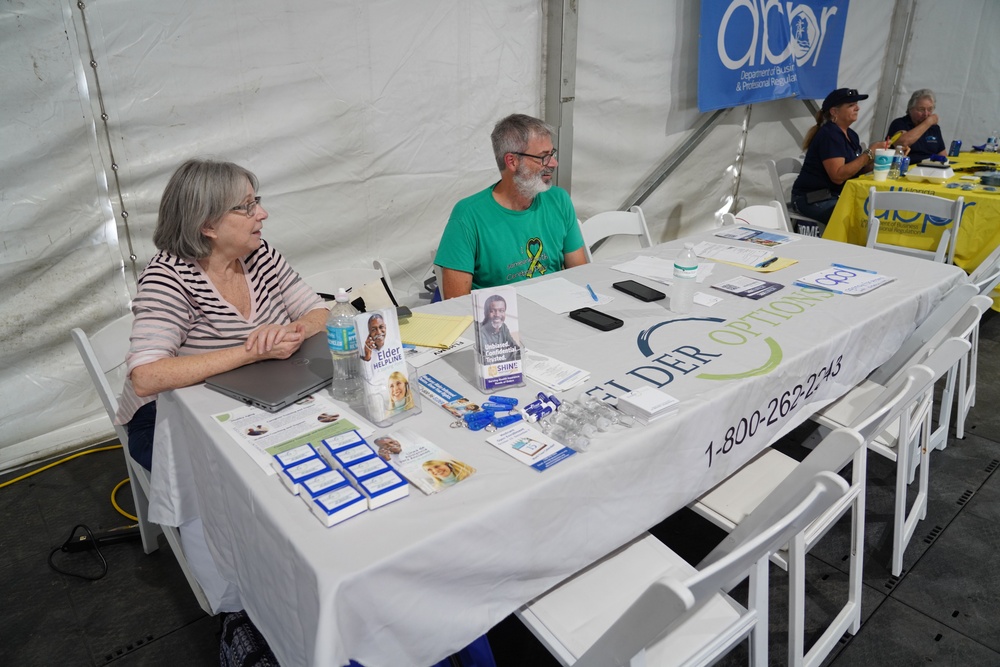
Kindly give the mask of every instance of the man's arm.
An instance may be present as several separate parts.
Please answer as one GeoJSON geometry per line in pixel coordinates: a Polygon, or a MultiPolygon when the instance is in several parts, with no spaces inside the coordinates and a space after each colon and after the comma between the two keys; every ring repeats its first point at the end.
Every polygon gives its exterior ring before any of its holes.
{"type": "Polygon", "coordinates": [[[564,254],[564,268],[572,268],[587,263],[585,252],[583,246],[575,251],[564,254]]]}
{"type": "Polygon", "coordinates": [[[441,267],[442,284],[441,288],[442,292],[442,299],[448,299],[470,294],[472,286],[472,274],[452,269],[441,267]]]}

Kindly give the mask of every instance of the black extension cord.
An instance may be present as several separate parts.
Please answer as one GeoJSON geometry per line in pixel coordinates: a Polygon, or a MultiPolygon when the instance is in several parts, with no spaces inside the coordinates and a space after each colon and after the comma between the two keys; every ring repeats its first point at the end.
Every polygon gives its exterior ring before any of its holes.
{"type": "Polygon", "coordinates": [[[88,550],[98,546],[104,546],[112,544],[141,538],[138,524],[110,529],[104,532],[73,535],[62,545],[61,550],[67,553],[74,553],[88,550]]]}
{"type": "Polygon", "coordinates": [[[136,539],[141,537],[138,524],[116,528],[100,533],[93,533],[86,525],[78,524],[71,532],[69,538],[60,546],[53,549],[49,554],[48,561],[49,567],[58,573],[91,581],[99,580],[107,574],[108,564],[101,550],[101,546],[136,539]],[[93,575],[81,572],[74,572],[63,569],[56,565],[54,558],[57,553],[77,553],[92,551],[101,570],[99,574],[93,575]],[[77,534],[77,530],[83,530],[82,534],[77,534]]]}

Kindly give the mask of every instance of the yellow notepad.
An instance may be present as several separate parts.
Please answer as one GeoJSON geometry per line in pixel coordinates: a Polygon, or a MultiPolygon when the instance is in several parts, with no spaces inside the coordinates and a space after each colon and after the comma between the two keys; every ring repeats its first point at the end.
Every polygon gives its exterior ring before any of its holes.
{"type": "Polygon", "coordinates": [[[445,349],[451,346],[468,327],[472,323],[473,319],[471,315],[463,316],[456,316],[419,313],[413,313],[410,317],[400,321],[399,325],[401,340],[405,344],[445,349]]]}

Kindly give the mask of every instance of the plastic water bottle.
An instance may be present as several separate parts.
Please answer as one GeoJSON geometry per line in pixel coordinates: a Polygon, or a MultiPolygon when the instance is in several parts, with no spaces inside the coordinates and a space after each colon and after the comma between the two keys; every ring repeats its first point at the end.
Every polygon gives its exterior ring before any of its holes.
{"type": "Polygon", "coordinates": [[[698,265],[693,243],[685,243],[685,247],[674,261],[673,282],[670,303],[670,311],[681,314],[688,313],[692,309],[698,265]]]}
{"type": "Polygon", "coordinates": [[[359,365],[356,328],[354,318],[358,311],[349,301],[349,296],[345,289],[340,288],[336,296],[336,304],[330,311],[327,322],[327,338],[332,357],[333,367],[333,377],[331,387],[331,394],[334,399],[349,403],[357,400],[360,394],[359,365]]]}
{"type": "Polygon", "coordinates": [[[901,172],[901,164],[904,154],[904,150],[902,146],[896,146],[894,155],[890,167],[888,178],[893,179],[899,179],[901,172]]]}
{"type": "Polygon", "coordinates": [[[997,132],[994,131],[988,138],[985,148],[985,151],[995,153],[998,149],[998,137],[997,132]]]}

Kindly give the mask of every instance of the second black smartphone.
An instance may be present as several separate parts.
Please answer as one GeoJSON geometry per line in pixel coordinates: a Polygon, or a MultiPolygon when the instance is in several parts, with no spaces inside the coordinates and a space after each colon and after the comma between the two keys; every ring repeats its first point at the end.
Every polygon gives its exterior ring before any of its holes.
{"type": "Polygon", "coordinates": [[[647,302],[657,301],[666,298],[664,293],[632,280],[627,280],[613,283],[612,287],[638,299],[647,302]]]}
{"type": "Polygon", "coordinates": [[[623,320],[606,314],[588,307],[569,311],[569,316],[573,319],[603,331],[609,331],[623,326],[623,320]]]}

